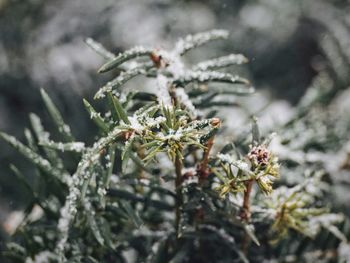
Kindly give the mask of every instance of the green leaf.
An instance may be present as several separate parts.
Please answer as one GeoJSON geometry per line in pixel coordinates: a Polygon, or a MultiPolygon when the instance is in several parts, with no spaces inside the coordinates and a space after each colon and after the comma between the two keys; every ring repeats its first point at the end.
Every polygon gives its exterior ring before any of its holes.
{"type": "Polygon", "coordinates": [[[66,142],[74,141],[74,136],[72,135],[70,127],[65,123],[59,111],[52,101],[51,99],[45,91],[44,89],[41,89],[41,95],[43,99],[47,109],[56,126],[59,132],[63,137],[66,142]]]}
{"type": "MultiPolygon", "coordinates": [[[[86,195],[90,182],[92,178],[92,176],[91,175],[87,178],[83,178],[82,186],[81,187],[81,191],[80,200],[83,201],[84,201],[84,199],[86,195]]],[[[93,165],[89,165],[91,166],[86,170],[90,170],[89,173],[89,174],[92,174],[92,171],[94,167],[93,165]]]]}
{"type": "MultiPolygon", "coordinates": [[[[45,131],[43,127],[40,118],[35,114],[30,112],[29,116],[31,125],[39,142],[40,143],[44,143],[48,142],[50,135],[47,131],[45,131]]],[[[43,149],[47,157],[50,162],[56,164],[59,169],[63,169],[63,163],[61,159],[54,150],[44,147],[43,148],[43,149]]]]}
{"type": "Polygon", "coordinates": [[[85,210],[89,225],[90,229],[93,234],[95,238],[101,246],[105,246],[106,244],[104,238],[101,233],[98,225],[95,219],[95,214],[93,209],[90,204],[89,207],[86,207],[85,210]]]}
{"type": "Polygon", "coordinates": [[[107,96],[108,96],[110,100],[111,100],[114,107],[114,111],[117,115],[120,120],[124,120],[122,121],[126,124],[130,124],[130,122],[127,116],[127,114],[125,110],[123,108],[119,100],[116,96],[113,96],[111,92],[108,92],[107,96]]]}
{"type": "MultiPolygon", "coordinates": [[[[27,190],[33,199],[31,206],[33,206],[36,203],[43,209],[48,217],[55,218],[57,217],[55,211],[53,211],[52,206],[49,205],[49,201],[47,199],[43,200],[39,195],[28,182],[25,178],[25,177],[14,164],[10,164],[10,169],[19,182],[21,182],[27,190]]],[[[32,207],[28,210],[29,214],[32,209],[32,207]]]]}
{"type": "Polygon", "coordinates": [[[154,141],[156,140],[152,141],[151,141],[142,145],[142,147],[146,149],[149,148],[156,146],[160,146],[158,145],[162,144],[158,141],[154,141]]]}
{"type": "Polygon", "coordinates": [[[235,76],[228,73],[225,73],[213,71],[188,71],[187,73],[174,80],[174,83],[176,86],[185,85],[192,82],[197,82],[201,83],[208,82],[217,82],[233,84],[237,84],[250,85],[250,82],[246,79],[236,75],[235,76]]]}
{"type": "Polygon", "coordinates": [[[120,118],[116,110],[115,109],[113,99],[113,95],[110,95],[110,93],[107,93],[107,98],[108,106],[108,110],[109,108],[112,116],[112,118],[114,122],[119,123],[121,119],[120,118]]]}
{"type": "Polygon", "coordinates": [[[32,133],[29,129],[25,128],[24,133],[25,137],[27,141],[28,147],[35,152],[39,152],[37,151],[39,150],[36,144],[36,142],[32,133]]]}
{"type": "Polygon", "coordinates": [[[208,140],[214,136],[215,136],[219,129],[218,128],[214,128],[212,129],[211,129],[208,133],[201,136],[200,139],[200,143],[203,144],[207,142],[208,140]]]}
{"type": "Polygon", "coordinates": [[[110,249],[114,249],[113,246],[111,231],[111,228],[107,220],[103,217],[98,217],[97,219],[100,232],[104,239],[106,244],[110,249]]]}
{"type": "Polygon", "coordinates": [[[85,144],[81,142],[72,142],[66,143],[58,142],[48,141],[46,142],[40,142],[40,145],[45,147],[46,148],[54,149],[63,152],[74,152],[79,153],[83,152],[86,148],[85,149],[85,144]]]}
{"type": "Polygon", "coordinates": [[[149,168],[147,168],[145,163],[135,154],[130,153],[130,158],[135,164],[137,166],[143,170],[149,173],[153,173],[152,172],[149,168]]]}
{"type": "Polygon", "coordinates": [[[254,233],[254,226],[252,225],[246,225],[245,223],[244,228],[246,232],[256,245],[260,246],[260,243],[254,233]]]}
{"type": "Polygon", "coordinates": [[[105,177],[103,181],[103,187],[107,189],[109,188],[110,179],[112,175],[115,161],[115,158],[116,144],[112,144],[109,148],[108,150],[109,162],[108,160],[109,165],[107,169],[105,177]]]}
{"type": "Polygon", "coordinates": [[[228,31],[224,30],[210,30],[212,31],[204,32],[192,35],[189,35],[184,38],[179,39],[176,43],[175,48],[175,52],[180,55],[182,55],[194,48],[202,45],[210,41],[221,39],[226,39],[229,35],[228,31]]]}
{"type": "Polygon", "coordinates": [[[125,211],[128,215],[136,227],[140,228],[143,224],[143,222],[142,220],[138,214],[133,208],[130,204],[129,202],[123,201],[119,201],[119,203],[121,206],[125,211]]]}
{"type": "Polygon", "coordinates": [[[206,103],[202,103],[198,104],[199,103],[194,103],[194,105],[195,107],[200,109],[204,108],[205,109],[211,107],[237,107],[240,105],[237,102],[233,101],[227,101],[221,100],[223,101],[211,101],[206,103]]]}
{"type": "Polygon", "coordinates": [[[103,45],[97,42],[91,38],[87,38],[85,41],[86,44],[97,53],[102,56],[102,57],[106,59],[113,60],[115,57],[115,55],[107,50],[107,49],[103,47],[103,45]]]}
{"type": "Polygon", "coordinates": [[[97,91],[93,99],[97,99],[105,97],[105,93],[112,92],[120,87],[126,83],[126,82],[139,75],[145,75],[149,69],[153,67],[153,63],[141,63],[136,67],[134,68],[124,72],[122,72],[115,78],[109,82],[104,86],[97,91]]]}
{"type": "Polygon", "coordinates": [[[122,170],[125,171],[128,161],[130,157],[134,141],[135,141],[135,136],[128,141],[126,142],[123,150],[121,155],[122,163],[122,170]]]}
{"type": "Polygon", "coordinates": [[[157,147],[153,147],[147,155],[142,161],[146,163],[146,164],[153,159],[156,155],[158,153],[162,151],[163,147],[162,145],[161,145],[157,147]]]}
{"type": "Polygon", "coordinates": [[[10,169],[13,173],[17,179],[17,180],[21,182],[32,196],[34,198],[36,198],[37,195],[31,186],[27,181],[24,176],[15,165],[11,164],[10,165],[10,169]]]}
{"type": "Polygon", "coordinates": [[[52,166],[49,161],[44,158],[20,142],[14,137],[2,132],[0,132],[0,138],[2,138],[3,139],[18,151],[30,161],[44,171],[45,173],[50,174],[57,178],[60,182],[66,183],[67,177],[66,179],[67,174],[63,174],[62,171],[52,166]]]}
{"type": "Polygon", "coordinates": [[[226,95],[232,95],[243,96],[250,95],[255,92],[255,88],[251,86],[243,85],[239,84],[235,84],[228,87],[224,86],[215,85],[211,85],[210,84],[209,89],[214,91],[218,93],[219,94],[226,95]]]}
{"type": "Polygon", "coordinates": [[[140,108],[139,107],[135,113],[135,115],[149,114],[148,115],[148,116],[153,117],[155,113],[159,110],[159,105],[155,102],[151,102],[140,108]]]}
{"type": "Polygon", "coordinates": [[[231,55],[224,56],[217,58],[205,61],[199,63],[193,67],[193,70],[200,70],[204,71],[212,69],[216,69],[226,67],[233,65],[238,65],[249,62],[247,58],[241,54],[229,54],[231,55]]]}
{"type": "Polygon", "coordinates": [[[148,56],[152,53],[153,49],[147,49],[140,47],[135,47],[120,54],[109,61],[101,67],[98,71],[98,73],[102,73],[107,72],[117,67],[123,63],[134,58],[142,56],[148,56]]]}
{"type": "Polygon", "coordinates": [[[169,108],[165,106],[163,106],[162,109],[163,116],[166,118],[166,124],[165,122],[167,129],[172,129],[173,127],[172,119],[172,115],[169,108]]]}
{"type": "Polygon", "coordinates": [[[109,126],[101,116],[91,105],[87,100],[83,99],[83,102],[86,109],[90,115],[90,117],[99,128],[104,132],[108,132],[109,130],[109,126]]]}
{"type": "Polygon", "coordinates": [[[136,92],[133,96],[133,99],[137,99],[143,101],[157,101],[157,96],[155,94],[146,92],[141,92],[140,91],[136,92]]]}
{"type": "Polygon", "coordinates": [[[6,245],[7,251],[7,255],[16,260],[21,260],[17,262],[24,262],[27,254],[28,253],[25,247],[23,247],[20,245],[14,242],[8,242],[6,245]]]}

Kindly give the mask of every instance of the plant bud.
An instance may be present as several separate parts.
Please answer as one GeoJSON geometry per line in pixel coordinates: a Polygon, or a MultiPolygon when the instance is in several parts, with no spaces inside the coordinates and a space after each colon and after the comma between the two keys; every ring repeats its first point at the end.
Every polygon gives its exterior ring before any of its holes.
{"type": "Polygon", "coordinates": [[[218,118],[212,118],[210,122],[210,124],[214,127],[219,127],[221,123],[221,120],[218,118]]]}

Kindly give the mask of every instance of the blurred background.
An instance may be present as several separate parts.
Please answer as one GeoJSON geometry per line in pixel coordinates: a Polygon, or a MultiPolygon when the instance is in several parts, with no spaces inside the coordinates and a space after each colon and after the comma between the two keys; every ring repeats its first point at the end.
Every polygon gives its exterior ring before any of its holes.
{"type": "MultiPolygon", "coordinates": [[[[344,152],[344,142],[348,141],[347,132],[350,108],[350,94],[348,90],[350,77],[350,0],[296,0],[292,1],[272,0],[200,0],[196,1],[146,0],[141,1],[119,0],[0,0],[0,130],[24,140],[23,130],[28,124],[28,112],[34,112],[44,119],[44,124],[50,128],[39,91],[43,87],[59,107],[78,139],[92,141],[93,128],[83,107],[82,98],[92,99],[94,93],[111,75],[99,75],[95,72],[104,61],[83,42],[85,38],[90,37],[100,42],[110,50],[116,53],[136,45],[159,47],[170,47],[177,38],[188,34],[214,29],[227,29],[231,32],[229,41],[216,42],[193,52],[186,58],[189,62],[207,59],[229,53],[241,53],[247,56],[251,62],[242,69],[242,74],[249,78],[257,89],[257,94],[247,99],[237,98],[238,102],[251,106],[251,112],[259,112],[262,125],[265,130],[287,123],[307,91],[319,80],[333,90],[327,93],[325,106],[315,117],[322,120],[313,126],[314,132],[311,136],[323,136],[321,142],[329,137],[328,129],[334,126],[332,121],[337,120],[336,124],[345,123],[337,136],[324,151],[344,152]]],[[[24,188],[15,181],[9,170],[9,164],[14,163],[30,174],[30,165],[23,158],[0,140],[0,221],[3,227],[11,212],[20,209],[25,204],[26,196],[24,188]]],[[[240,126],[241,113],[233,109],[227,109],[237,121],[231,126],[240,126]]],[[[350,200],[349,193],[344,191],[342,205],[350,200]]],[[[350,175],[346,169],[341,171],[346,181],[350,175]]]]}

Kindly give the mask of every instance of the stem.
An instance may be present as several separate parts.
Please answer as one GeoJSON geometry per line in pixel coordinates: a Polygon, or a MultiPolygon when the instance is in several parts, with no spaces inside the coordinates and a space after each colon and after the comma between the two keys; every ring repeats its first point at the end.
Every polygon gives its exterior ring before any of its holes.
{"type": "Polygon", "coordinates": [[[202,160],[197,169],[197,174],[199,178],[201,184],[206,180],[209,174],[209,172],[208,165],[210,152],[212,147],[214,143],[214,136],[208,140],[206,144],[206,148],[203,153],[203,157],[202,160]]]}
{"type": "Polygon", "coordinates": [[[203,153],[203,155],[202,162],[198,165],[197,170],[197,175],[199,178],[199,183],[202,184],[206,181],[208,176],[210,172],[210,170],[208,167],[209,158],[210,152],[214,143],[214,141],[215,135],[219,128],[221,124],[221,122],[219,118],[212,118],[210,121],[211,131],[206,135],[210,135],[209,136],[206,140],[206,148],[203,153]]]}
{"type": "Polygon", "coordinates": [[[181,210],[180,209],[182,205],[183,201],[181,190],[182,178],[182,163],[181,158],[177,153],[175,160],[175,168],[176,176],[175,181],[176,199],[175,208],[176,206],[175,217],[175,222],[176,236],[178,239],[179,231],[181,214],[181,210]]]}
{"type": "Polygon", "coordinates": [[[250,211],[250,194],[252,189],[253,181],[254,180],[249,180],[245,182],[246,189],[244,193],[244,196],[242,210],[241,217],[243,221],[249,222],[251,214],[250,211]]]}
{"type": "MultiPolygon", "coordinates": [[[[242,205],[241,219],[247,223],[249,223],[251,215],[250,206],[250,196],[254,180],[249,180],[245,182],[246,189],[244,193],[243,206],[242,205]]],[[[247,254],[248,246],[248,244],[250,240],[249,236],[246,232],[242,243],[242,250],[245,255],[247,254]]]]}

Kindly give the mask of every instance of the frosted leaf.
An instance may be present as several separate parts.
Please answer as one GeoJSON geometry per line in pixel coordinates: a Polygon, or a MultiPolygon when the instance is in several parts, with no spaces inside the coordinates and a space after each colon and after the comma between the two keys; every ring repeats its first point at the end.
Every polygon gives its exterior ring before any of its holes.
{"type": "Polygon", "coordinates": [[[93,118],[99,117],[100,118],[101,117],[100,113],[96,112],[91,112],[90,115],[90,119],[95,119],[93,118]]]}
{"type": "Polygon", "coordinates": [[[55,167],[52,166],[49,161],[45,159],[35,152],[17,140],[16,139],[16,138],[5,133],[0,132],[0,137],[1,137],[22,154],[29,160],[49,174],[52,174],[57,179],[65,184],[68,184],[69,176],[67,173],[63,172],[55,167]]]}
{"type": "Polygon", "coordinates": [[[228,36],[228,31],[224,30],[214,30],[206,32],[200,33],[193,35],[189,35],[184,38],[180,39],[176,44],[174,50],[176,53],[181,55],[188,51],[189,50],[201,45],[202,45],[212,40],[221,39],[226,39],[228,36]]]}
{"type": "Polygon", "coordinates": [[[134,130],[138,132],[141,132],[145,128],[138,120],[137,116],[129,116],[128,118],[130,122],[130,127],[134,130]]]}
{"type": "Polygon", "coordinates": [[[246,173],[250,175],[254,175],[254,173],[250,171],[250,166],[247,162],[240,160],[234,160],[232,156],[228,154],[226,154],[218,153],[217,156],[222,162],[227,163],[236,167],[240,169],[246,173]]]}
{"type": "Polygon", "coordinates": [[[201,62],[194,66],[193,69],[195,71],[199,70],[203,71],[207,71],[207,70],[225,67],[232,65],[239,65],[248,62],[248,59],[244,56],[240,54],[230,54],[230,55],[217,58],[206,61],[201,62]]]}
{"type": "Polygon", "coordinates": [[[72,219],[72,216],[69,211],[69,202],[66,201],[65,205],[61,208],[60,213],[60,218],[58,222],[58,230],[60,233],[60,238],[57,244],[56,245],[56,252],[62,261],[65,259],[64,254],[65,246],[68,239],[69,226],[72,219]]]}
{"type": "Polygon", "coordinates": [[[95,215],[96,213],[93,207],[88,199],[84,199],[83,204],[84,208],[88,221],[89,226],[95,238],[98,242],[100,245],[104,246],[106,242],[103,236],[102,235],[96,220],[95,221],[96,216],[95,215]]]}
{"type": "Polygon", "coordinates": [[[176,96],[179,101],[189,110],[193,118],[197,117],[198,113],[195,107],[190,99],[188,95],[183,88],[177,88],[175,91],[176,96]]]}
{"type": "Polygon", "coordinates": [[[66,143],[58,142],[48,141],[46,142],[41,142],[40,144],[43,146],[61,151],[62,152],[66,151],[79,152],[83,152],[85,149],[85,144],[82,142],[78,142],[66,143]]]}
{"type": "Polygon", "coordinates": [[[115,56],[114,54],[110,52],[102,46],[103,45],[99,43],[90,38],[87,38],[85,41],[87,45],[91,48],[97,53],[99,54],[106,59],[107,59],[111,60],[115,58],[115,56]]]}
{"type": "Polygon", "coordinates": [[[66,199],[65,204],[60,211],[60,217],[58,225],[59,235],[60,237],[56,245],[56,250],[58,254],[63,260],[66,241],[68,240],[69,229],[70,223],[74,220],[77,210],[78,200],[84,198],[86,189],[81,187],[91,178],[92,174],[88,173],[90,167],[98,161],[100,157],[100,151],[108,146],[121,134],[121,130],[116,126],[106,137],[103,137],[84,153],[79,163],[76,171],[73,175],[71,182],[69,185],[69,193],[66,199]]]}
{"type": "MultiPolygon", "coordinates": [[[[49,141],[50,134],[44,130],[44,128],[39,117],[32,113],[29,115],[31,124],[33,128],[35,134],[39,141],[39,143],[41,142],[45,142],[49,141]]],[[[46,155],[49,161],[55,164],[56,164],[57,168],[62,169],[63,169],[63,163],[55,151],[53,151],[50,149],[44,148],[45,155],[46,155]]],[[[66,125],[62,126],[65,127],[66,125]]]]}
{"type": "Polygon", "coordinates": [[[168,85],[169,85],[167,77],[166,77],[163,75],[159,74],[157,77],[157,91],[156,96],[157,94],[159,104],[162,105],[166,106],[170,106],[172,105],[171,100],[169,93],[168,85]]]}
{"type": "Polygon", "coordinates": [[[249,85],[249,81],[248,80],[236,75],[236,76],[231,75],[231,74],[213,71],[192,71],[188,70],[184,75],[174,80],[175,83],[187,84],[188,83],[196,81],[201,82],[220,82],[236,84],[240,84],[249,85]]]}
{"type": "Polygon", "coordinates": [[[101,73],[106,72],[129,60],[136,57],[149,55],[151,54],[153,50],[151,49],[147,49],[141,46],[138,46],[131,49],[121,53],[105,64],[100,68],[98,72],[101,73]]]}
{"type": "Polygon", "coordinates": [[[94,97],[95,99],[99,99],[105,97],[106,93],[113,91],[117,89],[123,85],[128,81],[133,78],[139,75],[144,75],[146,74],[148,69],[152,67],[152,64],[148,63],[140,63],[139,66],[124,72],[120,73],[121,74],[114,79],[110,81],[104,86],[98,90],[94,97]]]}
{"type": "Polygon", "coordinates": [[[34,205],[34,206],[32,210],[28,216],[28,220],[31,222],[34,222],[40,219],[44,214],[44,212],[42,208],[38,205],[34,205]]]}
{"type": "Polygon", "coordinates": [[[66,141],[73,141],[75,137],[71,134],[71,130],[69,127],[64,121],[59,111],[48,95],[44,89],[41,89],[40,92],[45,104],[48,111],[50,115],[54,121],[56,126],[57,127],[59,132],[63,135],[66,141]]]}
{"type": "Polygon", "coordinates": [[[84,150],[85,146],[85,144],[81,142],[77,142],[73,143],[69,145],[71,150],[73,151],[80,152],[84,150]]]}
{"type": "Polygon", "coordinates": [[[319,232],[321,227],[323,227],[327,229],[334,235],[339,239],[344,242],[348,241],[347,240],[346,236],[336,227],[333,225],[341,222],[344,220],[344,216],[341,214],[336,214],[326,213],[328,214],[323,214],[318,216],[312,217],[309,222],[309,225],[315,227],[315,235],[319,232]]]}
{"type": "Polygon", "coordinates": [[[145,121],[145,124],[148,126],[146,127],[152,128],[154,127],[159,128],[160,124],[165,122],[166,120],[166,118],[162,116],[158,116],[160,117],[152,118],[147,117],[145,121]]]}

